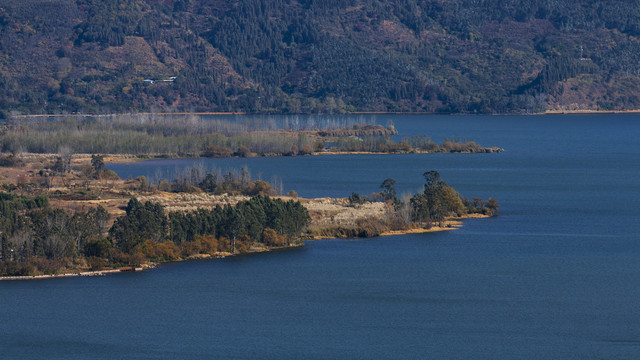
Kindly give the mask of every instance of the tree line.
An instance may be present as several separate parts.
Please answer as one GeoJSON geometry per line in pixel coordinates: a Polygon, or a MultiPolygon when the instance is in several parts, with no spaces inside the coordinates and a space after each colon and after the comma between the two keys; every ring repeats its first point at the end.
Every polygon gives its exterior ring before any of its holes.
{"type": "Polygon", "coordinates": [[[394,230],[405,230],[415,228],[431,228],[435,226],[446,226],[447,219],[472,214],[480,214],[488,216],[497,216],[499,205],[496,199],[490,198],[486,201],[479,198],[468,199],[460,195],[457,191],[442,180],[438,171],[431,170],[424,173],[425,183],[423,191],[403,198],[398,197],[395,187],[396,181],[391,178],[386,179],[380,184],[381,191],[368,196],[364,196],[354,192],[348,198],[350,205],[356,207],[372,201],[384,202],[388,205],[386,215],[376,218],[359,219],[354,227],[335,226],[328,228],[312,228],[308,230],[314,235],[321,236],[350,237],[368,237],[377,236],[384,232],[394,230]]]}
{"type": "Polygon", "coordinates": [[[91,118],[63,117],[55,121],[43,119],[13,119],[4,125],[0,123],[0,152],[18,154],[22,152],[41,153],[60,153],[64,151],[69,153],[155,155],[163,154],[184,157],[220,157],[285,156],[308,155],[326,150],[341,151],[363,151],[393,153],[424,152],[484,152],[492,150],[463,139],[447,139],[441,144],[434,143],[426,136],[406,137],[398,141],[391,136],[392,132],[385,130],[366,132],[372,126],[355,124],[352,129],[336,129],[328,131],[304,131],[252,130],[249,126],[222,120],[208,120],[197,117],[183,117],[179,118],[111,116],[91,118]],[[351,134],[362,134],[358,138],[351,134]]]}
{"type": "Polygon", "coordinates": [[[235,253],[246,253],[253,247],[266,248],[284,246],[299,242],[302,231],[308,224],[310,219],[306,209],[297,201],[285,201],[260,195],[233,205],[217,206],[211,210],[201,209],[185,213],[177,212],[166,213],[161,204],[149,202],[142,203],[133,197],[128,203],[124,214],[116,219],[112,226],[108,227],[109,215],[103,207],[73,213],[60,209],[51,209],[45,196],[30,198],[0,192],[0,275],[29,275],[47,273],[53,274],[68,269],[85,268],[98,269],[109,266],[136,266],[147,261],[171,261],[199,254],[235,253]]]}

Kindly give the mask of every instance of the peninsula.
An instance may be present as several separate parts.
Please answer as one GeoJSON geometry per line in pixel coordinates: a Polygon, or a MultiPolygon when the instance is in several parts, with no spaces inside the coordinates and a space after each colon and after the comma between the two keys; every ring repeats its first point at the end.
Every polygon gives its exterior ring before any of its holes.
{"type": "Polygon", "coordinates": [[[349,198],[301,199],[293,191],[286,195],[278,194],[268,182],[252,179],[246,171],[220,176],[194,169],[188,177],[152,184],[143,177],[132,180],[121,180],[112,171],[104,169],[105,159],[120,159],[99,155],[86,156],[72,155],[66,159],[57,155],[23,154],[2,156],[2,177],[0,183],[0,276],[19,279],[43,276],[97,275],[151,267],[158,263],[206,257],[220,257],[301,246],[304,240],[341,237],[364,237],[454,229],[463,218],[495,216],[499,205],[495,200],[465,199],[442,180],[437,170],[425,172],[425,191],[403,199],[397,197],[393,178],[382,181],[381,192],[362,197],[354,192],[349,198]]]}
{"type": "MultiPolygon", "coordinates": [[[[459,138],[447,139],[439,145],[425,135],[399,137],[393,125],[383,126],[378,124],[356,123],[348,119],[332,124],[299,123],[274,125],[267,119],[230,120],[223,118],[205,118],[196,116],[124,115],[113,115],[97,117],[62,116],[50,118],[38,117],[19,117],[0,123],[0,149],[7,154],[29,153],[42,154],[58,154],[68,168],[70,155],[77,154],[110,154],[133,158],[172,157],[176,158],[211,157],[299,156],[321,154],[372,153],[482,153],[503,151],[496,147],[484,147],[472,141],[459,138]]],[[[5,155],[0,161],[10,164],[11,160],[5,155]]]]}

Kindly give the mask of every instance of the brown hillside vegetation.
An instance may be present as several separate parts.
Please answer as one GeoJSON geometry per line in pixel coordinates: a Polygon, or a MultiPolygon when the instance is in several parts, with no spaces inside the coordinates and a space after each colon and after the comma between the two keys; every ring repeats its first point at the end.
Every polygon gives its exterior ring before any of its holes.
{"type": "Polygon", "coordinates": [[[322,113],[340,113],[357,111],[471,113],[538,113],[547,110],[628,110],[640,108],[640,98],[636,95],[640,74],[639,62],[640,10],[635,1],[546,1],[520,0],[505,2],[455,0],[357,1],[338,0],[329,2],[253,0],[244,1],[168,0],[32,0],[28,1],[0,0],[0,117],[6,118],[13,114],[66,113],[178,112],[322,113]]]}

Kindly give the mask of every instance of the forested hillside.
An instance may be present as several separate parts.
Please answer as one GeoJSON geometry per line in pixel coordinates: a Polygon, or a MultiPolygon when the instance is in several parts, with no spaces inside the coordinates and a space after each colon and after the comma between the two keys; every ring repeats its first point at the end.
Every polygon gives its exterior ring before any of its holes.
{"type": "Polygon", "coordinates": [[[615,110],[640,109],[640,0],[515,0],[499,1],[477,0],[241,0],[0,0],[0,118],[15,113],[103,113],[149,111],[229,111],[295,113],[305,112],[324,113],[359,111],[447,112],[462,113],[526,113],[550,110],[615,110]]]}

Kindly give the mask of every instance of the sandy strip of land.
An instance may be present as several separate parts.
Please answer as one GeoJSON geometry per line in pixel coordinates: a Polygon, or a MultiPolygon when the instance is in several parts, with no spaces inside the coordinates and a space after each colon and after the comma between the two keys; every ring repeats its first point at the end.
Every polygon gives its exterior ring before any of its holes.
{"type": "MultiPolygon", "coordinates": [[[[163,263],[145,263],[137,267],[125,267],[121,268],[90,271],[73,272],[60,274],[25,276],[0,276],[0,281],[5,280],[37,280],[72,277],[87,276],[102,276],[124,272],[138,272],[154,268],[163,263]]],[[[217,252],[213,254],[195,254],[183,259],[171,261],[170,263],[175,262],[179,262],[191,260],[214,259],[220,259],[233,256],[239,256],[255,254],[273,251],[283,250],[301,247],[304,243],[294,243],[283,246],[270,248],[260,247],[253,247],[246,253],[239,253],[233,254],[229,252],[217,252]]]]}
{"type": "MultiPolygon", "coordinates": [[[[124,270],[116,269],[111,269],[107,270],[89,271],[59,274],[47,275],[21,276],[12,276],[0,277],[0,281],[3,280],[35,280],[57,278],[69,277],[86,276],[102,276],[110,274],[122,272],[124,270]]],[[[141,268],[135,270],[138,271],[143,269],[141,268]]]]}
{"type": "Polygon", "coordinates": [[[631,114],[640,113],[640,109],[636,110],[548,110],[541,114],[627,114],[631,114]]]}
{"type": "Polygon", "coordinates": [[[409,234],[416,234],[436,232],[453,230],[461,228],[463,225],[462,221],[466,219],[475,218],[488,218],[491,216],[480,214],[468,214],[461,217],[450,218],[446,220],[442,226],[433,226],[427,229],[425,228],[418,228],[403,230],[387,231],[379,235],[381,236],[402,235],[409,234]]]}
{"type": "Polygon", "coordinates": [[[56,117],[102,117],[125,116],[156,116],[154,115],[165,116],[178,115],[182,116],[197,115],[246,115],[246,112],[174,112],[176,113],[168,112],[163,112],[161,113],[134,113],[112,114],[44,114],[22,115],[14,115],[11,117],[18,118],[33,118],[56,117]]]}

